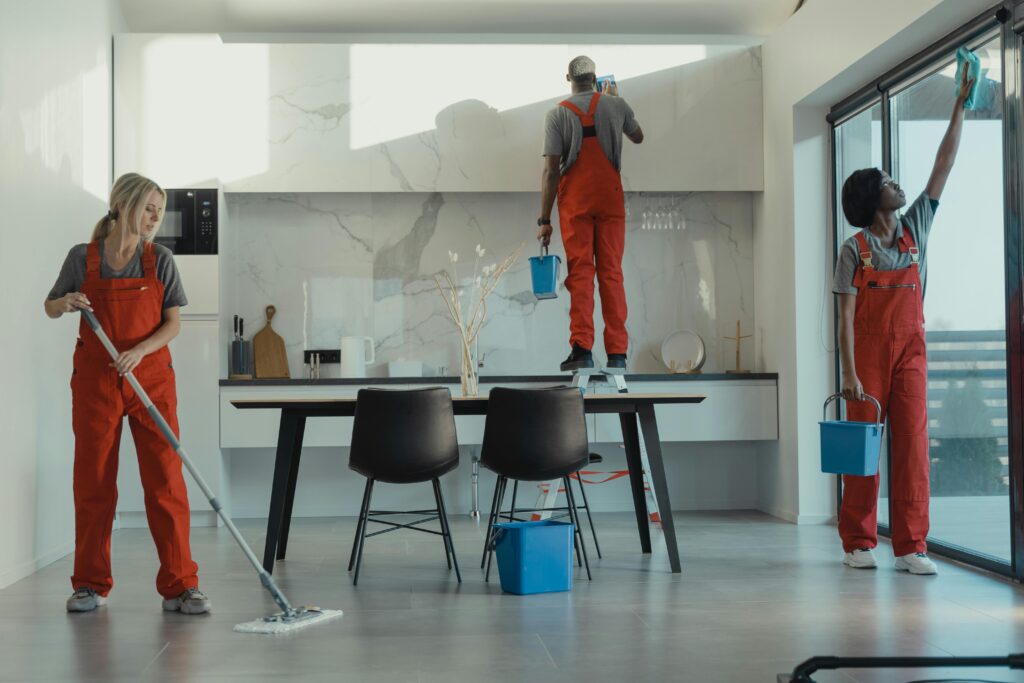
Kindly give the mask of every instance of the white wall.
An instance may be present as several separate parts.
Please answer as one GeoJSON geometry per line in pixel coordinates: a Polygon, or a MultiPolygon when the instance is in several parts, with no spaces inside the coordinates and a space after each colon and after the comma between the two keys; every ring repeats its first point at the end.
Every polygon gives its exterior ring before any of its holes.
{"type": "Polygon", "coordinates": [[[70,373],[77,318],[69,316],[53,322],[43,313],[42,304],[71,245],[87,240],[93,223],[105,212],[110,179],[110,45],[112,33],[124,24],[114,0],[55,0],[41,4],[0,0],[0,222],[0,344],[6,359],[0,405],[3,473],[0,483],[0,589],[73,550],[74,532],[72,497],[73,438],[70,423],[70,373]]]}
{"type": "Polygon", "coordinates": [[[816,0],[807,4],[763,44],[765,172],[765,192],[755,204],[755,302],[760,368],[779,372],[780,440],[765,446],[759,465],[759,507],[782,518],[803,523],[831,520],[835,511],[834,479],[819,473],[818,428],[822,402],[833,389],[832,296],[830,292],[831,247],[828,222],[830,177],[828,156],[830,131],[824,117],[829,106],[992,5],[991,0],[906,0],[896,3],[883,0],[816,0]]]}

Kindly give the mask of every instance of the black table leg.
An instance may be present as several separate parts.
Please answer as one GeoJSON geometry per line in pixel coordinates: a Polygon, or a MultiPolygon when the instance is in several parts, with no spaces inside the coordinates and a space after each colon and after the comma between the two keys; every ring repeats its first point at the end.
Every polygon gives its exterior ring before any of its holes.
{"type": "Polygon", "coordinates": [[[643,433],[650,470],[650,477],[659,511],[672,573],[681,573],[681,567],[671,507],[662,454],[660,438],[657,426],[655,410],[653,405],[639,405],[638,410],[640,425],[643,433]]]}
{"type": "Polygon", "coordinates": [[[305,416],[300,416],[294,441],[295,445],[292,454],[289,470],[285,502],[276,558],[278,560],[285,559],[297,479],[301,456],[301,449],[304,433],[305,416]]]}
{"type": "Polygon", "coordinates": [[[263,566],[268,573],[272,573],[284,512],[288,483],[293,457],[301,448],[305,421],[305,415],[283,408],[281,417],[267,528],[263,566]]]}
{"type": "Polygon", "coordinates": [[[636,417],[634,413],[628,412],[619,414],[634,505],[638,529],[643,553],[651,553],[651,539],[649,526],[648,511],[644,489],[644,479],[636,417]]]}

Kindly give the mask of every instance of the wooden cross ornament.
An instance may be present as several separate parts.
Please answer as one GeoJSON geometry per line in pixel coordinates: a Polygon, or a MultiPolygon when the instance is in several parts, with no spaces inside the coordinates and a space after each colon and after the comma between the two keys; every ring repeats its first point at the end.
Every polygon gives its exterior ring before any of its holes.
{"type": "Polygon", "coordinates": [[[751,338],[753,334],[741,335],[741,323],[738,319],[736,322],[736,337],[723,337],[723,339],[734,341],[736,345],[735,356],[735,370],[725,370],[730,374],[742,374],[749,373],[749,370],[741,369],[741,345],[743,339],[751,338]]]}

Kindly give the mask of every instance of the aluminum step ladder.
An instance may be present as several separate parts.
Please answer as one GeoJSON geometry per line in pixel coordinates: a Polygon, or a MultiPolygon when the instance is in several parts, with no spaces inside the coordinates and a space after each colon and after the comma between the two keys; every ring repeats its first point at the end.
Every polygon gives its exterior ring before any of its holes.
{"type": "MultiPolygon", "coordinates": [[[[579,389],[584,395],[593,385],[612,387],[619,393],[629,393],[624,369],[613,369],[594,367],[573,370],[572,386],[579,389]]],[[[638,431],[643,480],[648,512],[649,522],[660,524],[660,517],[655,496],[649,478],[650,467],[642,430],[638,431]]],[[[555,507],[559,491],[560,480],[554,480],[540,485],[541,493],[535,506],[538,509],[555,507]]],[[[549,519],[552,513],[550,509],[533,515],[535,519],[549,519]]],[[[581,479],[580,485],[584,486],[581,479]]]]}

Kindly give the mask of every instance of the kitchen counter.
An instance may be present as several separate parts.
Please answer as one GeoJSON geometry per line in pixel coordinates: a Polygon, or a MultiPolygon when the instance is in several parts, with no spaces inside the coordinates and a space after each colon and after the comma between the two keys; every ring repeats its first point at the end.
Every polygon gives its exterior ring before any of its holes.
{"type": "MultiPolygon", "coordinates": [[[[427,384],[425,385],[452,384],[458,385],[461,381],[459,376],[445,376],[443,377],[382,377],[309,379],[305,378],[237,380],[220,379],[219,384],[223,387],[257,387],[342,386],[393,385],[427,384]]],[[[752,373],[738,374],[731,373],[697,374],[669,373],[661,374],[649,373],[626,374],[626,382],[688,382],[772,380],[778,380],[778,373],[752,373]]],[[[478,379],[480,384],[545,383],[558,384],[567,384],[571,382],[571,374],[554,374],[550,375],[506,375],[482,376],[478,379]]],[[[600,374],[592,379],[600,379],[600,374]]]]}
{"type": "MultiPolygon", "coordinates": [[[[684,375],[686,374],[627,374],[629,389],[637,394],[700,394],[707,399],[695,405],[654,405],[660,438],[668,461],[670,487],[687,509],[718,508],[740,509],[756,505],[755,471],[763,443],[778,439],[778,376],[774,373],[684,375]]],[[[282,409],[269,407],[238,410],[236,402],[257,402],[269,406],[276,402],[351,401],[363,387],[404,388],[446,385],[458,401],[460,378],[452,376],[428,377],[220,380],[220,445],[233,478],[232,503],[241,516],[265,517],[267,482],[273,479],[274,450],[279,444],[282,409]]],[[[303,493],[295,502],[305,516],[356,515],[362,490],[357,480],[339,462],[339,450],[349,447],[352,434],[352,417],[317,417],[306,422],[303,434],[304,465],[313,469],[303,481],[303,493]]],[[[614,414],[590,414],[586,416],[588,440],[606,461],[591,477],[597,483],[625,469],[621,420],[614,414]]],[[[486,395],[494,386],[539,387],[569,384],[571,374],[531,374],[482,376],[479,393],[486,395]]],[[[598,510],[632,510],[629,487],[619,483],[595,488],[592,501],[598,510]]],[[[459,443],[473,453],[479,453],[486,421],[479,416],[460,415],[455,418],[459,443]]],[[[470,510],[471,468],[462,467],[450,484],[454,509],[470,510]]],[[[615,387],[593,382],[591,393],[615,393],[615,387]]],[[[485,473],[482,485],[489,487],[493,480],[485,473]]],[[[429,505],[429,498],[417,499],[424,509],[429,505]]]]}
{"type": "MultiPolygon", "coordinates": [[[[708,397],[702,404],[682,409],[670,406],[657,406],[664,441],[741,441],[774,440],[778,437],[777,394],[777,374],[639,374],[626,374],[630,391],[638,393],[697,393],[708,397]]],[[[459,377],[428,377],[228,380],[220,380],[221,448],[257,448],[274,446],[277,441],[277,416],[272,409],[239,411],[233,407],[232,400],[275,400],[353,398],[362,387],[388,386],[408,388],[419,386],[449,386],[454,394],[459,394],[459,377]]],[[[350,425],[342,418],[324,418],[307,426],[306,446],[335,446],[349,443],[350,425]]],[[[481,393],[485,394],[494,386],[537,386],[568,385],[572,377],[567,373],[546,375],[503,375],[483,376],[480,380],[481,393]]],[[[590,416],[591,441],[602,442],[620,439],[618,420],[599,416],[590,416]]],[[[481,423],[459,425],[460,443],[479,444],[482,437],[481,423]]],[[[597,380],[602,376],[594,376],[591,381],[592,391],[615,391],[614,387],[602,386],[597,380]]]]}

